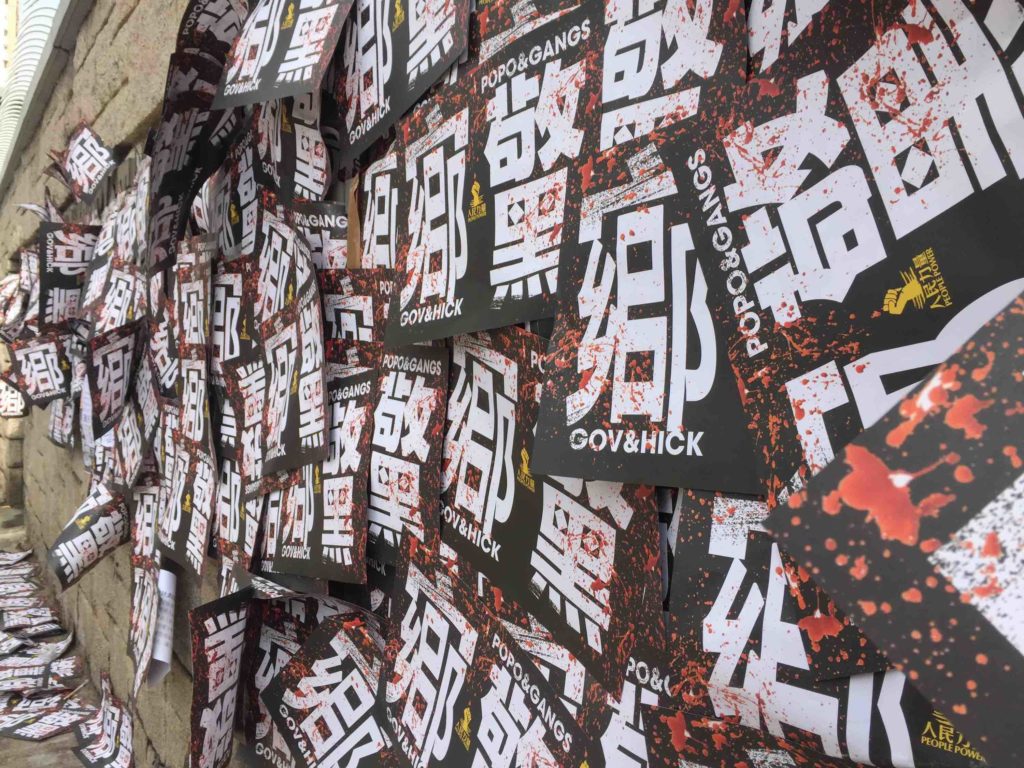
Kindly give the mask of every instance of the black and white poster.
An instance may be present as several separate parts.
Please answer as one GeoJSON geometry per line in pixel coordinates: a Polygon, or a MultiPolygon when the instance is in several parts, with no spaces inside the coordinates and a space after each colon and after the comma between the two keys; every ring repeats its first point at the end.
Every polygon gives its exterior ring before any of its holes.
{"type": "Polygon", "coordinates": [[[378,383],[378,392],[372,416],[368,489],[369,553],[379,561],[390,564],[396,561],[403,533],[407,532],[422,543],[435,542],[440,532],[441,484],[448,377],[448,350],[441,347],[412,346],[383,352],[378,383]]]}
{"type": "Polygon", "coordinates": [[[297,3],[284,0],[253,0],[240,34],[236,37],[227,58],[226,66],[213,103],[218,108],[234,107],[289,96],[297,96],[318,90],[352,5],[352,0],[303,0],[297,3]]]}
{"type": "Polygon", "coordinates": [[[383,2],[379,0],[353,0],[353,11],[343,29],[338,48],[340,57],[332,80],[324,86],[332,91],[343,118],[340,159],[342,165],[348,165],[389,131],[396,121],[457,62],[466,49],[471,2],[467,0],[440,0],[436,2],[383,2]]]}

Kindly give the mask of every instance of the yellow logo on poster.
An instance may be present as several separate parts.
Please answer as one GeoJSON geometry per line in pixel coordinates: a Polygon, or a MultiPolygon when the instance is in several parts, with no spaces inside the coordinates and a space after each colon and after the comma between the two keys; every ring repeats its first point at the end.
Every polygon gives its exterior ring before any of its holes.
{"type": "Polygon", "coordinates": [[[478,180],[474,180],[471,189],[471,200],[468,212],[468,221],[472,222],[487,215],[487,208],[486,203],[481,194],[481,186],[478,180]]]}
{"type": "Polygon", "coordinates": [[[525,446],[520,453],[520,464],[517,470],[517,481],[533,493],[535,490],[535,481],[530,470],[529,464],[530,458],[529,454],[525,446]]]}
{"type": "Polygon", "coordinates": [[[471,708],[467,706],[464,711],[462,719],[455,725],[455,731],[466,750],[470,750],[471,732],[471,708]]]}
{"type": "Polygon", "coordinates": [[[942,713],[933,710],[931,719],[926,722],[920,737],[921,744],[936,749],[962,756],[982,763],[986,762],[984,758],[964,737],[942,713]]]}
{"type": "Polygon", "coordinates": [[[293,2],[288,5],[286,17],[282,24],[281,29],[288,29],[294,26],[295,22],[295,3],[293,2]]]}
{"type": "Polygon", "coordinates": [[[391,27],[392,31],[397,30],[405,20],[405,12],[402,4],[402,0],[395,0],[394,18],[391,27]]]}
{"type": "Polygon", "coordinates": [[[901,270],[902,286],[887,290],[882,303],[882,310],[891,315],[901,315],[909,304],[918,309],[923,309],[926,305],[932,309],[942,309],[952,306],[952,299],[936,259],[932,247],[913,258],[911,268],[905,271],[901,270]]]}

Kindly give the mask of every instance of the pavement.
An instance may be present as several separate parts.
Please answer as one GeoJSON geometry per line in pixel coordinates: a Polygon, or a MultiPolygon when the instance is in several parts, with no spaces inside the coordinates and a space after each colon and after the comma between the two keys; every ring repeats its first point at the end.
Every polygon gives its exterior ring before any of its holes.
{"type": "MultiPolygon", "coordinates": [[[[0,737],[0,768],[74,768],[83,765],[71,750],[78,745],[73,730],[41,742],[36,742],[0,737]]],[[[24,513],[20,509],[0,506],[0,551],[11,551],[24,549],[27,544],[27,536],[24,527],[24,513]]],[[[88,682],[75,696],[94,704],[98,703],[99,697],[92,684],[88,682]]],[[[76,651],[77,642],[68,651],[66,655],[73,655],[76,651]]]]}

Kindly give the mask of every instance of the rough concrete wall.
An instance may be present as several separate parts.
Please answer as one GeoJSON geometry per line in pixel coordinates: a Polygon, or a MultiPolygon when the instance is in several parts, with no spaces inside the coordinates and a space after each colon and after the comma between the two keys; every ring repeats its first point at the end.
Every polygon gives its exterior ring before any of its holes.
{"type": "MultiPolygon", "coordinates": [[[[0,203],[0,274],[15,267],[10,256],[33,236],[38,221],[33,216],[16,213],[15,203],[41,201],[46,182],[58,201],[68,198],[59,185],[42,177],[49,149],[62,149],[79,121],[88,121],[108,144],[140,144],[158,115],[168,59],[174,45],[174,35],[188,0],[98,0],[81,27],[73,57],[54,87],[41,124],[19,158],[15,178],[0,203]]],[[[53,445],[46,437],[48,414],[38,411],[25,420],[0,420],[0,504],[21,505],[23,496],[29,540],[42,556],[85,496],[87,480],[80,453],[71,454],[53,445]]],[[[75,630],[95,681],[103,671],[110,671],[116,695],[127,701],[132,673],[128,650],[131,575],[127,545],[105,560],[60,598],[66,626],[75,630]]],[[[177,607],[174,669],[158,687],[143,688],[136,706],[135,751],[137,766],[179,766],[185,764],[191,694],[187,609],[216,596],[212,562],[203,585],[180,583],[177,607]]]]}

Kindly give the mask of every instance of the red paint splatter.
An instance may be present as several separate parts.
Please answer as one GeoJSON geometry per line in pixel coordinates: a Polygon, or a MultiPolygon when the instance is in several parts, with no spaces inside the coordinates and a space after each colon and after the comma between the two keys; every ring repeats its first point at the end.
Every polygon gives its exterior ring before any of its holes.
{"type": "Polygon", "coordinates": [[[961,483],[968,483],[974,481],[974,476],[972,471],[967,465],[958,465],[954,472],[954,476],[957,481],[961,483]]]}
{"type": "Polygon", "coordinates": [[[1018,449],[1014,446],[1005,446],[1001,452],[1010,459],[1011,465],[1014,469],[1020,469],[1024,464],[1024,463],[1018,454],[1018,449]]]}
{"type": "Polygon", "coordinates": [[[986,557],[995,558],[1002,557],[1003,551],[997,531],[990,531],[987,535],[982,550],[982,556],[986,557]]]}
{"type": "Polygon", "coordinates": [[[986,427],[977,420],[976,416],[982,410],[989,407],[993,404],[994,400],[980,400],[971,393],[958,398],[949,409],[945,416],[945,422],[950,428],[962,430],[967,439],[980,439],[986,427]]]}
{"type": "Polygon", "coordinates": [[[720,751],[725,750],[728,744],[728,739],[726,735],[717,731],[712,733],[712,740],[715,747],[720,751]]]}
{"type": "Polygon", "coordinates": [[[589,368],[584,371],[581,376],[580,383],[580,389],[586,389],[596,369],[594,368],[589,368]]]}
{"type": "Polygon", "coordinates": [[[882,460],[865,447],[851,443],[844,455],[844,460],[851,470],[840,482],[837,489],[844,504],[852,508],[868,513],[868,520],[876,523],[883,539],[898,541],[909,546],[917,545],[921,517],[934,516],[942,506],[952,501],[954,497],[944,494],[931,494],[918,505],[911,500],[908,484],[904,482],[897,485],[896,476],[882,460]]]}
{"type": "Polygon", "coordinates": [[[500,615],[503,603],[503,592],[501,588],[492,585],[494,608],[495,613],[500,615]]]}
{"type": "Polygon", "coordinates": [[[921,591],[915,586],[904,591],[901,596],[906,602],[920,604],[923,598],[921,591]]]}
{"type": "Polygon", "coordinates": [[[777,96],[781,93],[781,89],[773,80],[765,78],[751,78],[750,82],[758,86],[758,98],[777,96]]]}
{"type": "Polygon", "coordinates": [[[826,637],[837,637],[843,626],[842,622],[832,615],[819,615],[804,618],[798,621],[798,627],[806,633],[815,651],[820,651],[820,641],[826,637]]]}
{"type": "Polygon", "coordinates": [[[947,406],[949,399],[949,391],[959,389],[957,378],[960,371],[959,366],[954,365],[942,369],[935,374],[916,396],[902,400],[898,408],[903,420],[887,434],[886,443],[893,448],[901,447],[908,437],[912,435],[928,414],[937,407],[947,406]]]}
{"type": "Polygon", "coordinates": [[[909,46],[917,44],[921,45],[931,43],[934,38],[932,32],[928,29],[918,24],[908,23],[903,23],[895,25],[906,34],[909,46]]]}
{"type": "Polygon", "coordinates": [[[593,580],[591,586],[591,590],[595,591],[595,592],[607,589],[609,587],[610,583],[603,580],[598,577],[593,580]]]}
{"type": "Polygon", "coordinates": [[[990,374],[995,358],[995,354],[990,350],[982,350],[987,359],[987,363],[974,369],[971,373],[971,376],[974,381],[979,382],[983,381],[990,374]]]}
{"type": "Polygon", "coordinates": [[[662,715],[660,718],[661,722],[668,726],[672,745],[677,752],[681,752],[685,749],[687,738],[686,722],[682,711],[677,711],[671,716],[662,715]]]}
{"type": "Polygon", "coordinates": [[[736,15],[738,13],[741,6],[741,0],[730,0],[724,15],[725,21],[731,21],[736,15]]]}
{"type": "Polygon", "coordinates": [[[837,515],[841,509],[842,501],[842,497],[838,490],[834,490],[825,496],[822,503],[823,509],[828,515],[837,515]]]}
{"type": "Polygon", "coordinates": [[[865,556],[859,556],[855,559],[854,566],[850,569],[850,573],[853,578],[859,581],[864,579],[867,575],[869,571],[865,556]]]}

